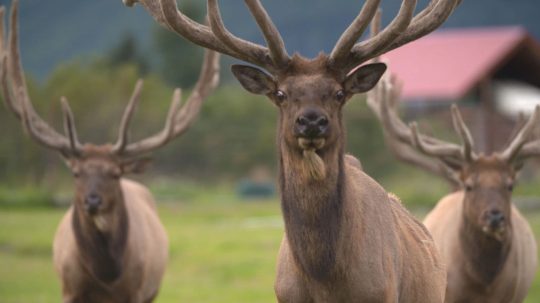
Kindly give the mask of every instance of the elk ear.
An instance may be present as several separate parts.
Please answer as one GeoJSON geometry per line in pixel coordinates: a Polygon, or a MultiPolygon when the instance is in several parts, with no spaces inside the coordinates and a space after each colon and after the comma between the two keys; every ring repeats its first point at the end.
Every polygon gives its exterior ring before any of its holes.
{"type": "Polygon", "coordinates": [[[231,68],[232,72],[237,79],[246,90],[254,94],[265,95],[272,93],[276,90],[276,85],[274,79],[269,75],[261,70],[250,66],[242,65],[233,65],[231,68]]]}
{"type": "Polygon", "coordinates": [[[343,86],[348,94],[355,94],[362,93],[366,92],[370,90],[375,86],[382,76],[387,69],[386,64],[382,63],[375,63],[362,66],[348,75],[344,82],[343,86]]]}
{"type": "Polygon", "coordinates": [[[72,174],[76,175],[79,173],[80,169],[77,161],[73,158],[63,154],[61,152],[62,158],[67,167],[71,170],[72,174]]]}
{"type": "Polygon", "coordinates": [[[122,172],[123,174],[127,174],[131,173],[136,174],[144,172],[148,167],[151,164],[152,160],[150,157],[142,157],[144,158],[139,158],[129,159],[122,161],[121,165],[122,167],[122,172]]]}

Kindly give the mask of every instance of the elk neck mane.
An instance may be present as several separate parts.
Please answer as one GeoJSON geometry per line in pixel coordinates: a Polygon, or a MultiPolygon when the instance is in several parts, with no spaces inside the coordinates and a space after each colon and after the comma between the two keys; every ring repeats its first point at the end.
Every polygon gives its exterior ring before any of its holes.
{"type": "Polygon", "coordinates": [[[472,279],[483,287],[490,285],[502,270],[507,260],[509,254],[512,241],[512,224],[508,224],[505,237],[503,241],[499,241],[486,235],[476,226],[465,217],[467,216],[462,216],[462,221],[460,225],[459,239],[460,243],[460,248],[466,258],[467,268],[472,269],[472,272],[468,272],[472,279]]]}
{"type": "Polygon", "coordinates": [[[327,172],[326,178],[322,180],[313,180],[304,175],[301,162],[302,153],[287,146],[282,140],[278,138],[279,154],[279,165],[281,205],[285,223],[286,236],[297,265],[306,275],[320,282],[331,281],[338,275],[337,260],[337,247],[342,224],[343,199],[344,187],[344,154],[343,149],[344,135],[341,133],[339,143],[319,153],[326,166],[327,172]]]}
{"type": "Polygon", "coordinates": [[[95,224],[93,219],[89,217],[79,205],[81,203],[74,203],[74,209],[72,219],[72,226],[74,233],[81,262],[86,271],[92,276],[98,280],[106,283],[114,281],[121,276],[123,269],[123,258],[126,250],[129,227],[127,210],[125,204],[123,195],[121,193],[111,212],[111,217],[105,220],[111,220],[110,230],[104,232],[100,231],[95,224]]]}

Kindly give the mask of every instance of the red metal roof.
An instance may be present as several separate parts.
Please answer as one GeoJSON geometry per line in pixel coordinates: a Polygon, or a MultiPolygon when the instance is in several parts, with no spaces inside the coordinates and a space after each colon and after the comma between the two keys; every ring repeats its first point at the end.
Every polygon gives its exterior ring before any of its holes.
{"type": "Polygon", "coordinates": [[[483,79],[491,74],[506,61],[522,42],[528,39],[528,33],[521,27],[505,27],[503,28],[464,29],[456,29],[436,32],[423,38],[397,49],[383,56],[383,60],[387,62],[391,71],[397,75],[404,83],[403,92],[403,98],[407,100],[455,100],[463,97],[483,79]]]}

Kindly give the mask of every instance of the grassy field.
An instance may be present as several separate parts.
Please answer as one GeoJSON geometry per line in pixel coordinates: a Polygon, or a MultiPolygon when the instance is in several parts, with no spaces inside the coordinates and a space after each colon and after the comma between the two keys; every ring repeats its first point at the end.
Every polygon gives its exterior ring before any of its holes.
{"type": "MultiPolygon", "coordinates": [[[[274,265],[283,230],[278,201],[254,202],[243,202],[225,197],[223,202],[201,203],[166,203],[161,205],[159,209],[161,217],[168,231],[171,243],[169,267],[157,302],[236,302],[275,302],[273,293],[274,265]]],[[[63,209],[40,208],[31,210],[25,209],[0,209],[0,303],[31,303],[60,302],[60,287],[52,268],[51,255],[51,242],[57,223],[63,214],[63,209]]],[[[537,277],[527,302],[540,302],[540,277],[537,277]]],[[[529,213],[527,216],[537,235],[537,241],[540,234],[540,213],[529,213]]]]}

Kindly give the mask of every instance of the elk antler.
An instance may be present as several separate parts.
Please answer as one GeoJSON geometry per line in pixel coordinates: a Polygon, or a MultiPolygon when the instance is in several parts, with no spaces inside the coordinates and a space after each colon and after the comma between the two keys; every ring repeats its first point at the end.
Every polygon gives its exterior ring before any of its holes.
{"type": "MultiPolygon", "coordinates": [[[[396,78],[391,76],[385,76],[377,85],[375,89],[368,93],[368,105],[373,110],[383,126],[386,140],[397,157],[405,161],[419,166],[425,169],[442,175],[454,185],[457,180],[450,170],[461,167],[463,163],[469,163],[479,158],[474,151],[474,143],[469,130],[464,122],[456,105],[452,105],[451,109],[454,128],[462,141],[462,145],[449,143],[421,134],[415,121],[408,126],[400,119],[397,113],[396,99],[399,95],[396,91],[396,78]],[[438,169],[434,168],[433,164],[416,155],[412,154],[408,149],[403,150],[403,143],[427,156],[440,160],[445,166],[438,169]]],[[[526,122],[517,124],[518,131],[510,142],[505,150],[496,154],[500,159],[510,163],[523,160],[527,158],[540,156],[540,138],[531,142],[531,135],[540,120],[540,106],[537,106],[534,112],[526,122]]]]}
{"type": "Polygon", "coordinates": [[[0,23],[2,27],[0,34],[0,51],[2,55],[2,65],[0,75],[0,80],[2,87],[2,95],[7,108],[11,110],[18,119],[22,121],[30,135],[40,143],[47,147],[59,150],[65,155],[77,152],[79,146],[57,132],[42,119],[37,114],[31,103],[20,58],[20,54],[18,44],[18,0],[14,0],[11,8],[9,32],[7,42],[5,42],[3,26],[4,24],[4,8],[0,8],[0,23]],[[73,145],[76,149],[72,150],[73,145]]]}
{"type": "Polygon", "coordinates": [[[198,45],[262,67],[274,73],[279,67],[286,66],[290,58],[287,53],[280,35],[266,12],[259,1],[246,0],[246,4],[261,29],[268,46],[264,47],[234,36],[224,26],[219,10],[217,0],[208,0],[208,15],[210,22],[210,27],[194,21],[178,10],[176,0],[123,0],[124,4],[131,6],[137,2],[141,3],[159,24],[198,45]]]}
{"type": "Polygon", "coordinates": [[[158,133],[152,136],[136,142],[128,144],[128,131],[131,118],[137,105],[143,81],[139,80],[136,85],[134,91],[122,118],[120,128],[118,141],[113,148],[113,152],[127,156],[133,156],[147,153],[164,145],[174,138],[184,133],[198,115],[203,102],[216,87],[219,81],[219,54],[213,51],[206,50],[203,66],[198,80],[193,91],[187,101],[180,108],[181,96],[181,90],[177,88],[174,92],[170,108],[166,120],[164,128],[158,133]]]}
{"type": "Polygon", "coordinates": [[[390,150],[398,159],[423,169],[427,171],[443,177],[449,182],[451,186],[455,187],[459,185],[459,181],[454,174],[448,167],[438,160],[421,154],[416,149],[400,140],[396,136],[392,135],[392,131],[388,129],[389,124],[383,121],[380,107],[384,104],[388,104],[392,108],[392,112],[397,112],[397,101],[400,95],[399,88],[396,84],[395,80],[390,80],[385,77],[378,85],[375,89],[369,92],[367,102],[369,106],[381,123],[383,130],[385,141],[390,150]],[[381,98],[387,98],[383,102],[381,98]]]}
{"type": "MultiPolygon", "coordinates": [[[[400,97],[402,88],[402,84],[394,74],[386,73],[374,89],[368,92],[367,97],[367,104],[381,123],[386,144],[397,158],[403,161],[422,168],[430,172],[443,177],[449,182],[452,187],[459,187],[459,180],[451,169],[442,162],[434,158],[419,153],[416,149],[410,142],[413,135],[405,123],[398,118],[398,104],[400,97]],[[395,117],[390,120],[389,117],[395,117]]],[[[376,36],[380,30],[381,10],[379,9],[372,18],[370,27],[371,29],[371,37],[376,36]]],[[[423,138],[433,143],[437,143],[437,139],[423,138]]],[[[379,55],[372,60],[376,62],[381,61],[379,55]]]]}
{"type": "MultiPolygon", "coordinates": [[[[18,24],[17,20],[18,0],[14,0],[12,6],[8,46],[6,51],[2,28],[0,28],[0,51],[2,55],[2,64],[0,72],[0,83],[2,87],[2,96],[7,106],[23,124],[31,137],[45,146],[59,151],[66,156],[77,155],[82,151],[82,145],[78,139],[72,111],[66,98],[61,99],[64,121],[65,136],[58,133],[42,119],[38,116],[29,97],[21,62],[18,44],[18,24]]],[[[184,133],[194,120],[200,110],[203,101],[216,87],[219,81],[219,54],[212,51],[206,51],[203,66],[199,78],[191,95],[185,104],[180,108],[181,94],[180,89],[175,90],[164,128],[158,133],[150,137],[135,143],[128,144],[128,131],[132,116],[137,105],[142,87],[142,80],[138,80],[134,91],[120,123],[119,138],[112,148],[114,153],[124,156],[134,156],[146,153],[162,146],[174,138],[184,133]]],[[[4,9],[0,7],[0,24],[3,24],[4,9]]]]}
{"type": "Polygon", "coordinates": [[[424,36],[432,32],[442,24],[459,4],[462,0],[431,0],[426,8],[413,18],[414,10],[416,6],[416,0],[403,0],[402,5],[397,15],[391,23],[383,30],[376,35],[365,41],[356,44],[356,42],[363,32],[369,20],[361,20],[360,16],[370,1],[366,2],[359,16],[344,33],[338,43],[330,55],[331,59],[337,66],[347,68],[353,68],[359,64],[424,36]],[[351,32],[356,33],[351,36],[351,32]]]}
{"type": "MultiPolygon", "coordinates": [[[[459,186],[459,181],[454,172],[450,169],[442,162],[434,158],[426,156],[419,152],[406,141],[401,140],[395,135],[396,131],[392,127],[388,119],[383,119],[382,106],[389,106],[392,115],[397,115],[398,105],[401,89],[401,85],[395,76],[387,73],[372,91],[368,92],[367,103],[370,108],[381,123],[383,129],[383,133],[386,144],[389,148],[396,158],[425,170],[434,174],[442,176],[453,187],[459,186]]],[[[407,127],[401,120],[397,120],[395,124],[402,128],[403,132],[407,132],[407,127]]]]}
{"type": "MultiPolygon", "coordinates": [[[[239,38],[230,33],[225,27],[219,11],[218,0],[207,0],[210,27],[194,21],[178,10],[176,0],[123,0],[124,4],[131,6],[137,2],[141,3],[159,24],[196,44],[262,67],[273,73],[285,69],[290,59],[279,32],[264,9],[259,0],[244,0],[262,32],[268,46],[264,47],[239,38]]],[[[417,0],[403,0],[400,10],[394,20],[382,31],[368,40],[358,43],[357,42],[374,16],[382,0],[366,0],[359,14],[339,39],[329,57],[330,65],[337,70],[344,70],[345,74],[358,65],[384,53],[430,33],[442,24],[462,0],[432,0],[427,7],[413,18],[417,0]]]]}
{"type": "Polygon", "coordinates": [[[537,105],[533,113],[526,123],[522,125],[521,129],[517,133],[513,138],[513,139],[504,151],[498,154],[502,159],[509,162],[517,160],[522,160],[531,157],[540,155],[540,139],[535,140],[530,142],[531,136],[534,129],[538,125],[538,121],[540,118],[540,105],[537,105]]]}

